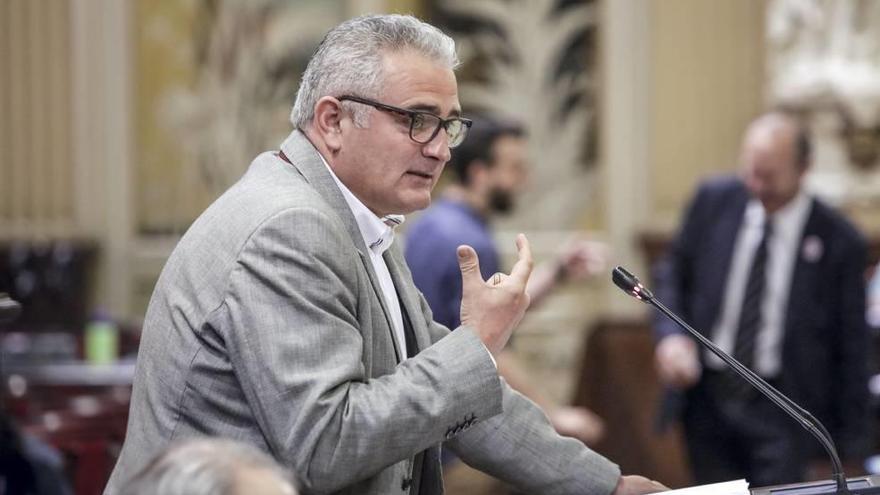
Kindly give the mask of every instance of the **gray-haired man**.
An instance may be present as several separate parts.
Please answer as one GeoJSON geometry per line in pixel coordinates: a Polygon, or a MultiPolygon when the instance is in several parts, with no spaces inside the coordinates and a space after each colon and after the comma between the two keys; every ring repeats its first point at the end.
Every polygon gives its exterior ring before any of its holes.
{"type": "Polygon", "coordinates": [[[108,493],[172,439],[209,435],[233,437],[258,446],[298,473],[304,493],[392,494],[396,493],[442,494],[438,447],[445,441],[464,461],[534,493],[647,493],[663,487],[639,477],[621,477],[617,466],[575,441],[557,436],[542,413],[499,379],[492,355],[501,351],[529,303],[525,288],[533,262],[526,237],[518,238],[519,259],[510,273],[488,284],[480,277],[477,256],[470,246],[458,249],[463,280],[462,327],[454,332],[433,322],[430,311],[413,284],[390,227],[400,216],[428,206],[432,190],[453,148],[464,139],[469,122],[461,117],[453,68],[457,64],[452,40],[437,29],[408,16],[365,16],[345,22],[327,34],[306,69],[291,117],[296,129],[277,151],[259,155],[242,179],[196,220],[172,254],[158,282],[145,321],[126,442],[108,489],[108,493]]]}

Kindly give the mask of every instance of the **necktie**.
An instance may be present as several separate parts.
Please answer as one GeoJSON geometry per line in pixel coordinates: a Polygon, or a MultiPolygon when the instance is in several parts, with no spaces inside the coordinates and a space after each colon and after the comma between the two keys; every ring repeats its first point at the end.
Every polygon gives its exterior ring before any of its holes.
{"type": "MultiPolygon", "coordinates": [[[[762,306],[766,282],[766,266],[768,254],[768,243],[772,235],[772,220],[768,217],[765,221],[762,238],[755,252],[745,288],[734,346],[733,357],[749,368],[753,367],[755,360],[755,350],[756,338],[763,324],[762,306]]],[[[735,376],[730,376],[732,386],[730,392],[739,397],[746,397],[751,389],[750,385],[740,378],[735,376]]],[[[728,374],[733,375],[732,369],[728,374]]]]}

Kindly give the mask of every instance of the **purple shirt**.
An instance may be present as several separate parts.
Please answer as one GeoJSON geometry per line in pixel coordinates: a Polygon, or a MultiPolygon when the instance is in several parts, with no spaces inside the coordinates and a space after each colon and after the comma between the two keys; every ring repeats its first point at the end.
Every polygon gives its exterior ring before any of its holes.
{"type": "Polygon", "coordinates": [[[405,257],[412,273],[415,284],[424,295],[434,314],[434,320],[453,330],[460,325],[460,306],[462,294],[461,277],[456,251],[458,245],[467,244],[474,248],[479,258],[480,270],[484,280],[499,271],[499,259],[489,225],[469,205],[441,198],[425,211],[413,224],[408,231],[405,247],[405,257]]]}

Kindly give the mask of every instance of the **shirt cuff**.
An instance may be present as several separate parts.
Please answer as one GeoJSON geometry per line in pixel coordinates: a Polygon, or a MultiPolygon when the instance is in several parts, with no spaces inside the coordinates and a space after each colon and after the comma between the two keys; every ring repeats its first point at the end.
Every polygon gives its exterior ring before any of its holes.
{"type": "Polygon", "coordinates": [[[485,345],[485,344],[481,342],[481,344],[488,354],[494,365],[496,370],[498,369],[497,361],[496,360],[492,354],[485,345]]]}

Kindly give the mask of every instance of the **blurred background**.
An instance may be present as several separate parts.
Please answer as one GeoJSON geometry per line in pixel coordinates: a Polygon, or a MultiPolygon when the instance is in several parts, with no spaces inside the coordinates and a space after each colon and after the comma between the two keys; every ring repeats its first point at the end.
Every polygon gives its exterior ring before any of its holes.
{"type": "MultiPolygon", "coordinates": [[[[25,430],[55,446],[64,455],[66,472],[77,494],[100,493],[123,437],[140,322],[164,260],[193,219],[243,172],[257,152],[276,148],[289,131],[288,115],[303,67],[326,30],[347,18],[368,12],[413,12],[455,37],[463,64],[458,74],[463,109],[494,111],[525,121],[530,138],[530,184],[519,209],[496,225],[500,244],[512,258],[515,233],[527,232],[540,260],[573,232],[582,231],[611,245],[612,260],[647,278],[647,267],[662,253],[697,182],[709,174],[734,171],[742,130],[762,109],[781,104],[798,109],[809,119],[816,150],[809,188],[845,212],[871,241],[872,262],[880,251],[880,2],[863,0],[151,0],[0,0],[0,290],[24,304],[21,318],[0,328],[0,369],[4,410],[25,430]]],[[[653,372],[652,344],[645,308],[622,295],[604,277],[560,291],[525,319],[517,333],[516,352],[548,395],[561,402],[588,405],[606,418],[607,434],[597,449],[613,457],[628,472],[637,472],[675,486],[688,485],[688,470],[675,431],[658,434],[652,424],[658,388],[653,372]]]]}

